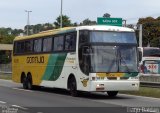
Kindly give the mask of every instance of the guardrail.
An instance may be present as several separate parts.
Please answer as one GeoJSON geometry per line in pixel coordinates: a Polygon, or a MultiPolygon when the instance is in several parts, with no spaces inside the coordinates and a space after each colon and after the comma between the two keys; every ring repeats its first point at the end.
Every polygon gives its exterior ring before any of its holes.
{"type": "Polygon", "coordinates": [[[160,88],[160,76],[140,76],[139,80],[140,78],[140,86],[145,87],[149,87],[160,88]]]}
{"type": "Polygon", "coordinates": [[[8,74],[12,73],[12,65],[10,64],[0,64],[0,72],[3,73],[10,73],[8,74]]]}

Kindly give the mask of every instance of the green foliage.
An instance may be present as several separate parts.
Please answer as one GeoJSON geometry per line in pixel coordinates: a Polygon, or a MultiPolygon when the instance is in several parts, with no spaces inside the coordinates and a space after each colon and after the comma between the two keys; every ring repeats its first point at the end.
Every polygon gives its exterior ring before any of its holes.
{"type": "Polygon", "coordinates": [[[13,29],[13,30],[10,28],[0,28],[0,43],[8,44],[12,44],[15,37],[16,36],[23,32],[23,30],[17,29],[13,29]]]}
{"type": "Polygon", "coordinates": [[[15,37],[14,35],[7,35],[9,36],[4,36],[1,41],[1,43],[6,44],[12,44],[15,37]]]}
{"type": "Polygon", "coordinates": [[[103,17],[110,18],[112,16],[108,13],[105,13],[103,16],[103,17]]]}
{"type": "Polygon", "coordinates": [[[7,55],[3,54],[5,55],[1,55],[0,58],[0,63],[5,64],[9,63],[10,61],[10,60],[7,55]]]}
{"type": "Polygon", "coordinates": [[[146,18],[140,18],[138,22],[138,24],[143,24],[143,45],[144,47],[147,46],[148,42],[149,43],[151,47],[157,47],[159,46],[160,32],[160,17],[159,17],[156,19],[155,19],[152,17],[148,17],[146,18]]]}
{"type": "Polygon", "coordinates": [[[4,53],[4,51],[0,51],[0,64],[3,63],[1,64],[6,64],[10,62],[10,59],[7,54],[4,53]]]}
{"type": "MultiPolygon", "coordinates": [[[[66,27],[73,26],[73,23],[72,25],[71,21],[68,16],[64,15],[62,15],[62,27],[66,27]]],[[[54,21],[55,28],[60,28],[61,15],[60,17],[59,15],[56,19],[55,23],[54,21]]]]}
{"type": "Polygon", "coordinates": [[[121,91],[121,93],[126,94],[135,95],[142,96],[151,97],[160,98],[160,94],[159,96],[160,92],[160,89],[158,88],[142,87],[140,87],[139,91],[121,91]]]}
{"type": "Polygon", "coordinates": [[[49,23],[46,23],[44,24],[29,25],[30,26],[26,25],[24,28],[24,33],[27,34],[27,28],[28,26],[29,34],[29,35],[39,33],[39,32],[49,30],[54,29],[53,25],[49,23]]]}
{"type": "Polygon", "coordinates": [[[82,24],[81,22],[80,25],[96,25],[97,24],[96,21],[92,21],[87,18],[88,19],[83,20],[82,24]]]}
{"type": "Polygon", "coordinates": [[[159,20],[160,20],[160,16],[156,19],[159,20]]]}
{"type": "Polygon", "coordinates": [[[23,34],[23,30],[21,29],[12,29],[14,30],[11,29],[9,33],[14,36],[17,36],[21,34],[22,32],[23,34]]]}

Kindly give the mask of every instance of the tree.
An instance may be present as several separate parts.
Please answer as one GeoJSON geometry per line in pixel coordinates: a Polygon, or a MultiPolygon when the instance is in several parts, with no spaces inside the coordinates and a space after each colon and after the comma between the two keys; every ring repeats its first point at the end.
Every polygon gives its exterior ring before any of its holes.
{"type": "Polygon", "coordinates": [[[47,23],[46,23],[42,26],[44,26],[44,30],[49,30],[54,29],[53,24],[47,23]]]}
{"type": "Polygon", "coordinates": [[[158,47],[159,45],[160,30],[160,26],[159,22],[160,24],[160,19],[158,18],[156,19],[152,17],[149,17],[145,18],[140,18],[137,24],[143,24],[143,37],[142,35],[143,39],[143,46],[147,46],[148,42],[150,43],[151,47],[158,47]]]}
{"type": "Polygon", "coordinates": [[[0,28],[0,43],[8,44],[12,44],[15,37],[21,35],[19,34],[24,32],[23,31],[22,29],[18,29],[4,28],[0,28]]]}
{"type": "Polygon", "coordinates": [[[81,24],[80,22],[80,25],[96,25],[96,21],[92,21],[87,18],[88,19],[83,20],[81,24]]]}
{"type": "Polygon", "coordinates": [[[12,31],[10,33],[15,36],[17,36],[21,34],[22,32],[23,34],[23,30],[21,29],[14,29],[12,30],[13,29],[9,30],[12,31]]]}
{"type": "Polygon", "coordinates": [[[33,26],[33,34],[39,33],[39,32],[43,31],[43,25],[41,24],[37,24],[33,26]]]}
{"type": "Polygon", "coordinates": [[[158,19],[156,20],[160,20],[160,16],[156,18],[158,19]]]}
{"type": "Polygon", "coordinates": [[[1,43],[6,44],[12,44],[15,37],[14,35],[7,35],[3,37],[1,41],[1,43]]]}
{"type": "Polygon", "coordinates": [[[78,26],[78,24],[76,21],[74,24],[73,22],[73,26],[76,26],[74,27],[78,26]]]}
{"type": "MultiPolygon", "coordinates": [[[[39,32],[49,30],[54,29],[54,28],[53,24],[49,23],[44,23],[46,24],[39,24],[33,25],[29,25],[29,35],[39,33],[39,32]]],[[[24,31],[24,33],[27,34],[27,24],[24,28],[25,33],[24,31]]]]}
{"type": "MultiPolygon", "coordinates": [[[[67,27],[72,26],[71,20],[70,20],[68,16],[64,15],[62,15],[62,27],[67,27]]],[[[54,21],[55,28],[60,28],[60,22],[61,16],[58,16],[56,19],[55,23],[54,21]]]]}
{"type": "Polygon", "coordinates": [[[111,15],[109,13],[105,13],[103,16],[103,17],[108,18],[110,18],[111,15]]]}
{"type": "Polygon", "coordinates": [[[31,35],[33,32],[30,31],[33,31],[33,25],[26,25],[24,28],[24,34],[26,34],[27,36],[27,29],[28,31],[28,35],[31,35]]]}

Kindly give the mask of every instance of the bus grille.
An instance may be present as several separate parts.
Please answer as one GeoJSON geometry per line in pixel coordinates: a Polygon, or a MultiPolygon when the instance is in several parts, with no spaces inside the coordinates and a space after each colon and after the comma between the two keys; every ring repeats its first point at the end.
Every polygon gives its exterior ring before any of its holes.
{"type": "Polygon", "coordinates": [[[117,80],[117,77],[107,77],[108,80],[117,80]]]}
{"type": "Polygon", "coordinates": [[[108,80],[128,80],[130,78],[128,77],[107,77],[108,80]]]}
{"type": "Polygon", "coordinates": [[[120,77],[120,80],[125,80],[129,79],[129,77],[120,77]]]}

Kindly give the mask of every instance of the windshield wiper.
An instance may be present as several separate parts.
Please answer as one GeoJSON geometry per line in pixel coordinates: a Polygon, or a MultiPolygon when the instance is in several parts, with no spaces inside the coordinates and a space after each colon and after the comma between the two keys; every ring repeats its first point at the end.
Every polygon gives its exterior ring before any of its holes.
{"type": "Polygon", "coordinates": [[[117,48],[116,56],[116,60],[117,68],[117,72],[121,71],[119,69],[119,61],[120,61],[119,57],[119,53],[120,53],[118,49],[117,48]]]}
{"type": "Polygon", "coordinates": [[[124,65],[128,73],[130,73],[130,70],[126,63],[125,59],[122,57],[121,58],[121,53],[119,49],[117,49],[117,50],[119,54],[119,63],[118,68],[121,64],[122,66],[122,61],[123,63],[123,65],[124,65]]]}
{"type": "Polygon", "coordinates": [[[126,63],[126,62],[123,57],[120,56],[120,65],[121,65],[123,61],[123,67],[124,65],[128,73],[130,73],[130,70],[126,63]]]}

